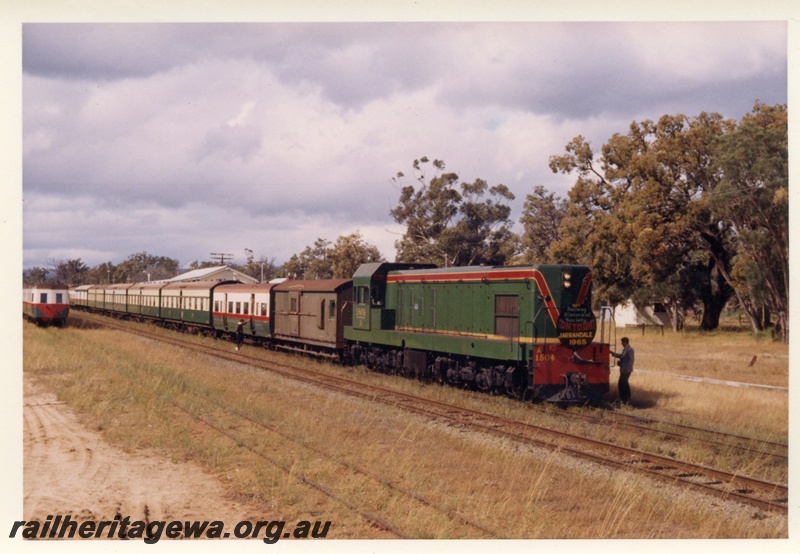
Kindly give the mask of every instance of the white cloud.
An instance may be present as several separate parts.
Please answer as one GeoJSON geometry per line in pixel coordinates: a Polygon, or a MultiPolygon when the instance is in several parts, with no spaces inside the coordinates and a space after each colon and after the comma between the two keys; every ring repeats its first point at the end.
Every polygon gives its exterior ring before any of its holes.
{"type": "Polygon", "coordinates": [[[85,252],[105,262],[112,242],[117,262],[142,249],[188,262],[220,249],[262,248],[264,254],[284,259],[321,237],[331,240],[359,229],[392,260],[394,223],[388,214],[400,194],[390,180],[398,170],[410,174],[411,161],[423,155],[441,159],[464,180],[507,184],[517,196],[512,217],[518,219],[525,195],[539,183],[565,196],[572,178],[551,173],[547,161],[577,134],[585,135],[597,149],[615,132],[625,132],[631,121],[674,112],[725,111],[728,117],[741,117],[757,98],[769,103],[785,99],[785,27],[778,24],[532,24],[156,25],[26,25],[23,140],[25,208],[25,264],[34,264],[48,253],[85,252]],[[46,197],[63,204],[53,211],[41,203],[46,197]]]}

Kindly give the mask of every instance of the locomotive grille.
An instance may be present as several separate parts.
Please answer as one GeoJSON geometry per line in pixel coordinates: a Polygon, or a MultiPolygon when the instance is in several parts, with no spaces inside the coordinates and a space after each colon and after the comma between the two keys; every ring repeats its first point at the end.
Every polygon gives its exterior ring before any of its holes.
{"type": "Polygon", "coordinates": [[[519,335],[519,299],[518,295],[495,295],[495,335],[513,337],[519,335]]]}

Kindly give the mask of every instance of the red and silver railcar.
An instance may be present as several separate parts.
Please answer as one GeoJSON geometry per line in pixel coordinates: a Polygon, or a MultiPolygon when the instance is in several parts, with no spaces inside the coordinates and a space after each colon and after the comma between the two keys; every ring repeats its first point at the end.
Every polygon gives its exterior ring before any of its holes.
{"type": "Polygon", "coordinates": [[[61,326],[66,320],[69,313],[69,292],[67,288],[47,287],[36,287],[23,290],[23,318],[43,326],[52,325],[61,326]]]}

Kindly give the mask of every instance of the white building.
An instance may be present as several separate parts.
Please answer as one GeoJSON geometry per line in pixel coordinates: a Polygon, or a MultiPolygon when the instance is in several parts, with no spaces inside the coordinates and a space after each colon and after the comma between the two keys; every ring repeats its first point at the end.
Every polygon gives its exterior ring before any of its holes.
{"type": "MultiPolygon", "coordinates": [[[[671,323],[668,312],[662,303],[653,303],[636,305],[630,300],[626,302],[618,305],[613,308],[613,319],[617,327],[650,325],[670,327],[671,323]]],[[[601,311],[601,318],[606,320],[610,319],[608,310],[601,311]]]]}
{"type": "Polygon", "coordinates": [[[227,266],[218,266],[193,270],[167,280],[165,282],[174,282],[208,280],[237,280],[243,283],[253,284],[258,282],[258,280],[227,266]]]}

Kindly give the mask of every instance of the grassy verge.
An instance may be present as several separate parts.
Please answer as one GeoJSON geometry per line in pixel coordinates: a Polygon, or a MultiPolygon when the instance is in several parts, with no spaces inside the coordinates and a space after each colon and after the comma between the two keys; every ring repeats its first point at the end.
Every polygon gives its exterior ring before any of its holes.
{"type": "MultiPolygon", "coordinates": [[[[298,475],[319,482],[349,503],[381,517],[412,536],[423,538],[484,538],[485,533],[384,487],[352,469],[357,467],[459,513],[508,538],[728,538],[786,537],[787,518],[773,515],[753,519],[754,508],[744,510],[637,476],[577,462],[557,453],[520,447],[412,416],[378,404],[341,397],[234,364],[116,332],[99,329],[42,329],[25,325],[23,367],[78,412],[86,425],[101,430],[109,441],[128,451],[143,450],[177,461],[194,460],[204,464],[243,497],[257,499],[264,511],[259,518],[333,520],[330,538],[372,538],[384,536],[350,508],[299,481],[298,475]],[[186,414],[178,405],[192,411],[266,455],[261,458],[186,414]],[[281,431],[281,435],[229,415],[217,403],[233,407],[281,431]]],[[[446,398],[451,396],[508,415],[531,413],[529,407],[507,400],[393,379],[392,383],[446,398]]],[[[365,379],[390,379],[350,369],[351,373],[365,379]]]]}

